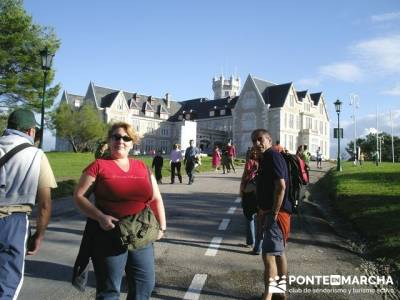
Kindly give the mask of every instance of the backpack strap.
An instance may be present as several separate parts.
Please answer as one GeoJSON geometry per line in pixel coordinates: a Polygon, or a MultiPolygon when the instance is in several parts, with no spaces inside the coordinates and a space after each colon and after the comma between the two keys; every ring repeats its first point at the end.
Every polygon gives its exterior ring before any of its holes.
{"type": "Polygon", "coordinates": [[[35,147],[31,144],[27,143],[23,143],[15,147],[9,151],[2,157],[1,156],[0,163],[0,167],[1,167],[10,159],[16,154],[22,150],[29,147],[35,147]]]}

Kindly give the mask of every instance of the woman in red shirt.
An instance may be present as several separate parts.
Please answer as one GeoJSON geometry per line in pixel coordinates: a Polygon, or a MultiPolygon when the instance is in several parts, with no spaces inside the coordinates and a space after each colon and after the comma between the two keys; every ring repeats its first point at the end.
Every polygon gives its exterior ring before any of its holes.
{"type": "Polygon", "coordinates": [[[150,173],[145,164],[141,161],[128,158],[129,151],[138,140],[137,135],[130,124],[122,122],[113,124],[108,133],[108,140],[110,152],[110,158],[99,159],[92,163],[84,170],[74,194],[75,203],[88,218],[88,222],[95,222],[97,227],[95,236],[91,236],[93,243],[91,255],[96,278],[96,299],[119,298],[121,281],[124,271],[126,272],[128,287],[128,299],[142,300],[149,299],[155,284],[154,255],[152,242],[144,248],[135,250],[129,250],[121,244],[115,223],[122,217],[139,213],[149,203],[161,227],[158,238],[160,239],[166,229],[166,222],[164,206],[155,178],[150,173]],[[91,185],[94,184],[95,205],[91,203],[85,195],[91,185]]]}

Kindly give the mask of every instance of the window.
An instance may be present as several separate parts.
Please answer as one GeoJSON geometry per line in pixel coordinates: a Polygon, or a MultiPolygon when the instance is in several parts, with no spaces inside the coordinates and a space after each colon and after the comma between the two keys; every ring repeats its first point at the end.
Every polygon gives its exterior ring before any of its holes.
{"type": "Polygon", "coordinates": [[[320,121],[319,128],[319,133],[322,134],[323,134],[323,123],[324,122],[320,121]]]}
{"type": "Polygon", "coordinates": [[[229,91],[225,91],[225,97],[228,97],[229,95],[229,91]]]}
{"type": "Polygon", "coordinates": [[[294,116],[293,114],[289,114],[289,128],[294,129],[294,116]]]}
{"type": "Polygon", "coordinates": [[[225,109],[221,109],[220,112],[220,114],[221,116],[226,114],[226,113],[225,109]]]}
{"type": "Polygon", "coordinates": [[[324,114],[324,107],[322,102],[321,101],[319,106],[320,110],[320,113],[321,115],[324,114]]]}
{"type": "Polygon", "coordinates": [[[74,104],[75,107],[80,107],[80,100],[79,99],[75,99],[74,104]]]}
{"type": "Polygon", "coordinates": [[[318,130],[317,124],[317,120],[314,120],[313,125],[314,125],[312,129],[316,131],[318,130]]]}
{"type": "Polygon", "coordinates": [[[178,120],[183,120],[183,115],[179,115],[178,118],[178,120]]]}
{"type": "Polygon", "coordinates": [[[300,118],[297,114],[296,119],[296,129],[299,130],[300,128],[300,118]]]}
{"type": "Polygon", "coordinates": [[[209,116],[211,117],[215,115],[215,110],[214,112],[213,110],[209,112],[209,116]]]}
{"type": "Polygon", "coordinates": [[[327,134],[327,123],[324,124],[324,130],[325,128],[324,132],[326,136],[327,134]]]}
{"type": "Polygon", "coordinates": [[[163,154],[167,153],[169,149],[168,150],[169,142],[168,140],[161,140],[160,143],[160,150],[161,150],[163,154]]]}
{"type": "Polygon", "coordinates": [[[150,117],[154,117],[154,112],[150,111],[145,111],[145,116],[150,117]]]}
{"type": "Polygon", "coordinates": [[[290,97],[290,107],[294,107],[295,98],[293,94],[291,94],[290,97]]]}
{"type": "Polygon", "coordinates": [[[145,139],[145,151],[148,152],[152,150],[154,150],[154,140],[152,139],[145,139]]]}
{"type": "Polygon", "coordinates": [[[155,130],[155,124],[152,122],[148,122],[147,124],[146,133],[153,134],[155,130]]]}
{"type": "Polygon", "coordinates": [[[287,113],[285,113],[284,118],[284,128],[287,128],[287,113]]]}
{"type": "Polygon", "coordinates": [[[161,135],[164,136],[169,136],[169,128],[167,127],[165,128],[161,128],[161,135]]]}
{"type": "Polygon", "coordinates": [[[167,120],[168,118],[168,114],[162,113],[160,115],[161,120],[162,119],[167,120]]]}
{"type": "Polygon", "coordinates": [[[131,109],[132,114],[137,115],[139,115],[139,110],[137,109],[131,109]]]}
{"type": "Polygon", "coordinates": [[[304,108],[306,112],[310,112],[310,104],[308,103],[304,103],[304,108]]]}
{"type": "Polygon", "coordinates": [[[121,100],[120,100],[117,105],[117,110],[122,111],[123,109],[123,104],[121,100]]]}
{"type": "Polygon", "coordinates": [[[293,151],[294,150],[293,139],[293,135],[289,135],[289,151],[293,151]]]}
{"type": "Polygon", "coordinates": [[[136,131],[137,132],[141,131],[140,130],[140,121],[137,119],[132,119],[132,125],[133,127],[136,131]]]}
{"type": "Polygon", "coordinates": [[[185,120],[190,120],[190,113],[186,113],[188,114],[185,114],[185,120]]]}
{"type": "Polygon", "coordinates": [[[306,117],[306,129],[312,129],[312,119],[310,117],[306,117]]]}

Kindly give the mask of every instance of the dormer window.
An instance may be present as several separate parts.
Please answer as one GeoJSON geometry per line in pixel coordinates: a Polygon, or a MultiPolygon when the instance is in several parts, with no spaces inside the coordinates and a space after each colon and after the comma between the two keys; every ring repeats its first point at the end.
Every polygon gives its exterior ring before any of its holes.
{"type": "Polygon", "coordinates": [[[225,109],[221,109],[220,112],[220,114],[221,116],[226,114],[226,110],[225,109]]]}
{"type": "Polygon", "coordinates": [[[161,119],[167,120],[168,118],[168,114],[164,113],[161,113],[160,116],[161,119]]]}
{"type": "Polygon", "coordinates": [[[78,108],[79,106],[80,108],[80,100],[79,99],[75,99],[74,104],[74,106],[78,108]]]}
{"type": "Polygon", "coordinates": [[[139,115],[139,110],[137,109],[131,109],[132,114],[137,115],[139,115]]]}
{"type": "Polygon", "coordinates": [[[178,118],[178,120],[183,120],[183,115],[179,115],[178,118]]]}
{"type": "Polygon", "coordinates": [[[185,116],[185,120],[190,120],[190,113],[186,113],[185,116]]]}
{"type": "Polygon", "coordinates": [[[146,110],[145,112],[145,116],[150,117],[154,117],[154,113],[155,112],[146,110]]]}
{"type": "Polygon", "coordinates": [[[215,111],[213,110],[209,112],[209,116],[211,117],[215,116],[215,111]]]}

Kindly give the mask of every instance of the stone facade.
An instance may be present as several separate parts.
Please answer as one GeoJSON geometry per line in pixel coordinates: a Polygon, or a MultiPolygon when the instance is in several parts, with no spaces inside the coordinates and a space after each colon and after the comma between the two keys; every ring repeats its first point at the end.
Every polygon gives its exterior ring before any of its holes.
{"type": "MultiPolygon", "coordinates": [[[[325,106],[325,100],[322,93],[310,93],[306,91],[297,91],[292,83],[278,84],[255,78],[249,74],[239,96],[240,79],[231,77],[227,80],[222,76],[213,79],[214,100],[199,98],[179,102],[171,100],[171,96],[167,93],[164,98],[159,98],[102,87],[91,82],[85,96],[72,95],[64,91],[61,101],[65,101],[73,108],[77,109],[85,103],[90,103],[94,105],[105,122],[110,123],[117,121],[123,121],[131,123],[140,136],[142,142],[134,148],[136,152],[147,153],[153,150],[161,150],[168,154],[175,142],[184,145],[189,141],[184,140],[190,135],[206,153],[211,153],[215,144],[224,144],[231,138],[236,146],[239,154],[243,155],[251,145],[250,134],[255,128],[264,128],[270,131],[274,141],[280,140],[281,144],[292,153],[296,152],[298,145],[308,145],[311,153],[315,153],[316,149],[320,147],[325,157],[329,158],[329,120],[325,106]],[[188,133],[189,128],[195,132],[188,133]],[[195,127],[190,123],[195,122],[195,127]]],[[[69,150],[69,146],[65,142],[58,138],[56,144],[56,150],[61,151],[69,150]]]]}
{"type": "Polygon", "coordinates": [[[309,151],[313,154],[319,146],[325,157],[329,157],[329,120],[325,105],[325,100],[322,93],[317,93],[311,94],[306,91],[297,92],[293,84],[289,83],[279,85],[266,81],[255,78],[249,75],[244,85],[234,109],[233,117],[234,131],[233,140],[236,142],[239,153],[244,153],[251,144],[250,137],[251,132],[256,128],[265,128],[270,132],[274,141],[279,140],[281,144],[293,154],[299,145],[308,145],[309,151]]]}

